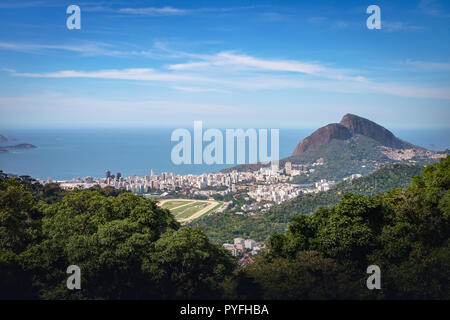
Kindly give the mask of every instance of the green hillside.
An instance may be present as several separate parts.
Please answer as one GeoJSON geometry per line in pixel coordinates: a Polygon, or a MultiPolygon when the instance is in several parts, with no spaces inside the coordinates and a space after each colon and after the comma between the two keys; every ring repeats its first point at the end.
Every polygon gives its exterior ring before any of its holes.
{"type": "Polygon", "coordinates": [[[412,177],[419,174],[424,167],[404,164],[396,164],[386,166],[368,175],[352,181],[339,183],[333,188],[328,191],[315,194],[305,194],[276,206],[272,207],[269,212],[255,216],[237,215],[229,213],[225,213],[216,215],[206,216],[191,225],[200,227],[204,230],[211,240],[220,243],[232,241],[233,238],[238,237],[250,238],[261,241],[266,239],[273,232],[284,232],[289,221],[295,216],[301,214],[311,214],[318,208],[322,206],[330,206],[336,203],[346,193],[350,192],[363,195],[374,195],[383,193],[393,188],[403,188],[409,186],[412,177]]]}

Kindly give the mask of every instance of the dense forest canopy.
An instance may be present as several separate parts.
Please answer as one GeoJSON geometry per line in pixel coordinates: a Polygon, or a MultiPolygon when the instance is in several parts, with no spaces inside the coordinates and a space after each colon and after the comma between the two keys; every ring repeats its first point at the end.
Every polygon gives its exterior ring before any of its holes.
{"type": "Polygon", "coordinates": [[[29,177],[9,178],[5,174],[0,174],[0,299],[207,299],[222,298],[257,299],[450,299],[450,156],[440,162],[426,167],[407,188],[396,188],[377,196],[357,194],[341,190],[342,195],[335,205],[320,207],[311,216],[293,206],[292,218],[286,232],[272,233],[267,242],[269,250],[247,267],[239,268],[235,259],[222,247],[211,242],[202,229],[189,226],[180,227],[168,210],[157,207],[155,202],[127,192],[96,188],[85,190],[63,191],[56,185],[39,185],[29,177]],[[367,278],[366,269],[368,265],[378,265],[382,273],[382,290],[368,290],[365,283],[367,278]],[[68,290],[66,286],[67,275],[66,270],[69,265],[80,266],[82,278],[81,290],[68,290]]]}

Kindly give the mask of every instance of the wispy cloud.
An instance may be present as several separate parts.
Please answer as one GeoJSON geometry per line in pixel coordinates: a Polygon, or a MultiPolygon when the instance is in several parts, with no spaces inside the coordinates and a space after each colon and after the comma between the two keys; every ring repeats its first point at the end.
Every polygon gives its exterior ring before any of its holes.
{"type": "Polygon", "coordinates": [[[7,42],[0,42],[0,50],[8,50],[20,52],[41,54],[52,51],[65,51],[72,52],[87,56],[94,55],[106,55],[110,56],[129,55],[134,53],[132,52],[125,52],[113,49],[111,45],[104,43],[94,42],[85,42],[77,44],[43,44],[29,43],[7,42]]]}
{"type": "Polygon", "coordinates": [[[83,78],[106,79],[125,80],[148,81],[190,82],[195,81],[206,81],[206,79],[193,75],[188,75],[164,73],[158,72],[150,68],[134,68],[132,69],[127,69],[115,70],[117,69],[92,71],[91,72],[83,71],[67,70],[50,73],[18,73],[13,70],[9,70],[13,75],[17,76],[35,78],[56,78],[60,79],[65,78],[83,78]]]}
{"type": "Polygon", "coordinates": [[[226,90],[272,90],[295,89],[312,89],[327,92],[360,93],[379,93],[406,97],[425,98],[450,99],[450,88],[430,88],[398,83],[384,83],[362,78],[361,79],[348,77],[341,79],[322,78],[312,79],[308,77],[303,79],[290,75],[251,74],[246,76],[216,74],[200,75],[193,73],[182,74],[158,71],[145,68],[137,69],[101,70],[88,72],[84,71],[66,70],[50,73],[20,73],[13,70],[7,70],[14,76],[34,78],[56,78],[60,79],[81,78],[126,80],[137,81],[151,81],[177,89],[192,92],[206,90],[212,92],[222,92],[226,90]]]}
{"type": "MultiPolygon", "coordinates": [[[[181,16],[188,15],[211,14],[225,14],[245,10],[254,9],[256,6],[234,7],[225,7],[219,8],[209,7],[189,8],[190,9],[182,8],[177,8],[169,6],[159,7],[115,7],[107,5],[102,5],[95,3],[86,6],[84,10],[92,12],[102,12],[124,14],[148,16],[181,16]]],[[[280,16],[267,11],[267,18],[270,19],[279,18],[280,16]]]]}
{"type": "Polygon", "coordinates": [[[439,2],[435,0],[421,0],[419,3],[419,9],[421,9],[425,14],[437,17],[441,17],[448,18],[450,17],[450,13],[444,11],[441,6],[439,2]]]}
{"type": "MultiPolygon", "coordinates": [[[[306,18],[306,22],[313,25],[318,26],[324,26],[333,29],[359,29],[366,28],[365,21],[360,19],[355,20],[353,16],[348,17],[348,19],[344,19],[335,14],[331,16],[323,15],[311,16],[306,18]]],[[[414,31],[423,30],[424,27],[420,25],[408,23],[403,21],[399,21],[387,20],[383,17],[381,21],[382,25],[382,31],[388,32],[405,31],[414,31]]]]}
{"type": "Polygon", "coordinates": [[[27,1],[23,2],[16,1],[12,2],[0,2],[0,8],[3,9],[18,9],[25,8],[40,7],[45,5],[49,2],[41,1],[27,1]]]}
{"type": "Polygon", "coordinates": [[[274,22],[285,21],[289,19],[291,19],[285,15],[281,14],[277,12],[262,12],[264,13],[260,13],[259,16],[262,21],[270,22],[274,22]]]}
{"type": "Polygon", "coordinates": [[[172,58],[176,57],[176,53],[172,53],[164,48],[160,43],[155,43],[154,47],[149,49],[138,49],[134,48],[126,50],[122,46],[119,50],[117,46],[108,43],[96,42],[86,42],[63,44],[42,44],[32,43],[10,42],[0,42],[0,50],[6,50],[34,54],[53,54],[58,51],[75,53],[81,56],[102,56],[129,57],[138,56],[155,59],[172,58]]]}
{"type": "Polygon", "coordinates": [[[290,73],[316,76],[322,78],[340,80],[363,81],[364,77],[351,70],[332,68],[316,62],[310,62],[294,60],[267,59],[259,58],[243,54],[239,54],[232,51],[220,52],[214,55],[186,55],[200,61],[192,61],[184,63],[169,65],[167,69],[174,70],[186,70],[200,72],[222,72],[226,74],[239,71],[258,72],[290,73]]]}
{"type": "Polygon", "coordinates": [[[313,74],[322,72],[326,69],[317,64],[288,60],[277,60],[261,59],[249,56],[248,55],[236,54],[232,52],[221,52],[217,54],[209,56],[203,56],[204,61],[196,62],[192,62],[170,65],[168,68],[172,70],[188,70],[205,69],[213,67],[227,68],[230,67],[241,69],[268,70],[271,71],[282,71],[295,72],[309,74],[313,74]]]}
{"type": "Polygon", "coordinates": [[[320,24],[325,22],[326,20],[327,22],[327,18],[323,16],[315,16],[313,17],[309,17],[306,21],[313,24],[320,24]]]}
{"type": "Polygon", "coordinates": [[[403,31],[415,31],[422,30],[425,28],[424,27],[416,25],[412,25],[404,22],[398,21],[394,21],[382,20],[382,31],[390,32],[403,31]]]}
{"type": "Polygon", "coordinates": [[[405,64],[410,67],[415,71],[432,72],[450,72],[450,63],[440,62],[421,61],[411,60],[409,59],[405,61],[405,64]]]}
{"type": "Polygon", "coordinates": [[[307,22],[314,25],[323,25],[329,28],[336,29],[343,29],[351,27],[349,26],[353,26],[357,25],[354,21],[348,20],[337,19],[336,15],[331,18],[324,16],[313,16],[306,19],[307,22]]]}
{"type": "Polygon", "coordinates": [[[139,15],[159,16],[172,15],[184,15],[189,13],[191,11],[184,9],[180,9],[167,6],[168,7],[155,8],[157,7],[139,8],[121,8],[117,10],[117,12],[122,13],[134,14],[139,15]]]}
{"type": "MultiPolygon", "coordinates": [[[[38,73],[9,71],[13,76],[33,78],[55,78],[62,79],[76,78],[107,79],[156,82],[167,87],[186,92],[212,92],[221,93],[233,90],[265,90],[298,89],[308,88],[323,91],[366,93],[377,93],[420,98],[427,98],[450,99],[450,90],[446,88],[430,88],[399,83],[392,83],[388,85],[384,82],[371,80],[367,75],[362,76],[359,71],[330,67],[328,63],[283,59],[274,59],[257,57],[233,51],[224,51],[213,54],[199,54],[173,50],[161,43],[156,43],[152,50],[120,51],[115,51],[112,46],[105,44],[95,44],[87,43],[82,46],[25,44],[11,43],[0,43],[0,48],[11,50],[25,51],[66,50],[82,54],[123,56],[138,55],[152,58],[157,57],[173,58],[187,61],[179,63],[164,65],[154,68],[140,68],[104,69],[91,71],[79,70],[62,70],[54,72],[38,73]]],[[[407,60],[405,64],[418,70],[434,72],[438,71],[449,72],[449,64],[407,60]]]]}

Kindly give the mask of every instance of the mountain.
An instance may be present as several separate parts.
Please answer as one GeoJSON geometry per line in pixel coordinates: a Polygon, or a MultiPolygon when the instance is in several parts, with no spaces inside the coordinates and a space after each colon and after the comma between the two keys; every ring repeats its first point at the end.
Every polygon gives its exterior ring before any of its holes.
{"type": "MultiPolygon", "coordinates": [[[[400,139],[387,129],[372,121],[353,114],[346,114],[339,123],[332,123],[316,130],[309,136],[299,142],[291,156],[279,160],[280,168],[284,167],[287,161],[295,165],[303,165],[312,170],[305,174],[297,175],[294,179],[294,183],[311,183],[322,179],[333,180],[340,180],[352,174],[359,174],[366,175],[383,166],[392,163],[407,162],[414,162],[424,165],[430,164],[445,156],[447,152],[434,152],[400,139]]],[[[254,171],[268,165],[259,163],[240,165],[222,170],[224,172],[229,172],[233,170],[242,171],[254,171]]]]}
{"type": "Polygon", "coordinates": [[[5,136],[1,135],[0,136],[0,143],[7,142],[8,140],[5,136]]]}
{"type": "Polygon", "coordinates": [[[346,140],[351,138],[352,136],[351,132],[346,127],[341,124],[333,123],[334,124],[329,124],[317,130],[312,134],[306,138],[301,141],[297,146],[292,156],[298,155],[308,151],[308,150],[315,149],[319,146],[328,144],[334,139],[342,140],[346,140]]]}
{"type": "Polygon", "coordinates": [[[317,130],[298,144],[292,155],[293,157],[298,156],[310,150],[314,150],[321,146],[329,144],[333,140],[348,140],[357,135],[361,135],[372,139],[382,146],[398,149],[412,149],[423,150],[423,148],[411,144],[396,137],[392,132],[370,120],[351,114],[346,114],[339,123],[335,123],[329,124],[317,130]]]}

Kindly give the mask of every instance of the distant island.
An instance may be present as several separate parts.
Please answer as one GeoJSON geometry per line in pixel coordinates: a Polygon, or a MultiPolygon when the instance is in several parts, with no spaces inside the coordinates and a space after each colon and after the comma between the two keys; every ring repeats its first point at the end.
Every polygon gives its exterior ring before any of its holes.
{"type": "MultiPolygon", "coordinates": [[[[9,151],[9,149],[32,149],[37,148],[37,146],[30,144],[26,143],[22,143],[22,144],[13,145],[5,146],[0,146],[0,153],[8,153],[9,151]]],[[[4,143],[10,141],[16,141],[16,139],[14,139],[8,138],[2,135],[0,135],[0,143],[4,143]]]]}

